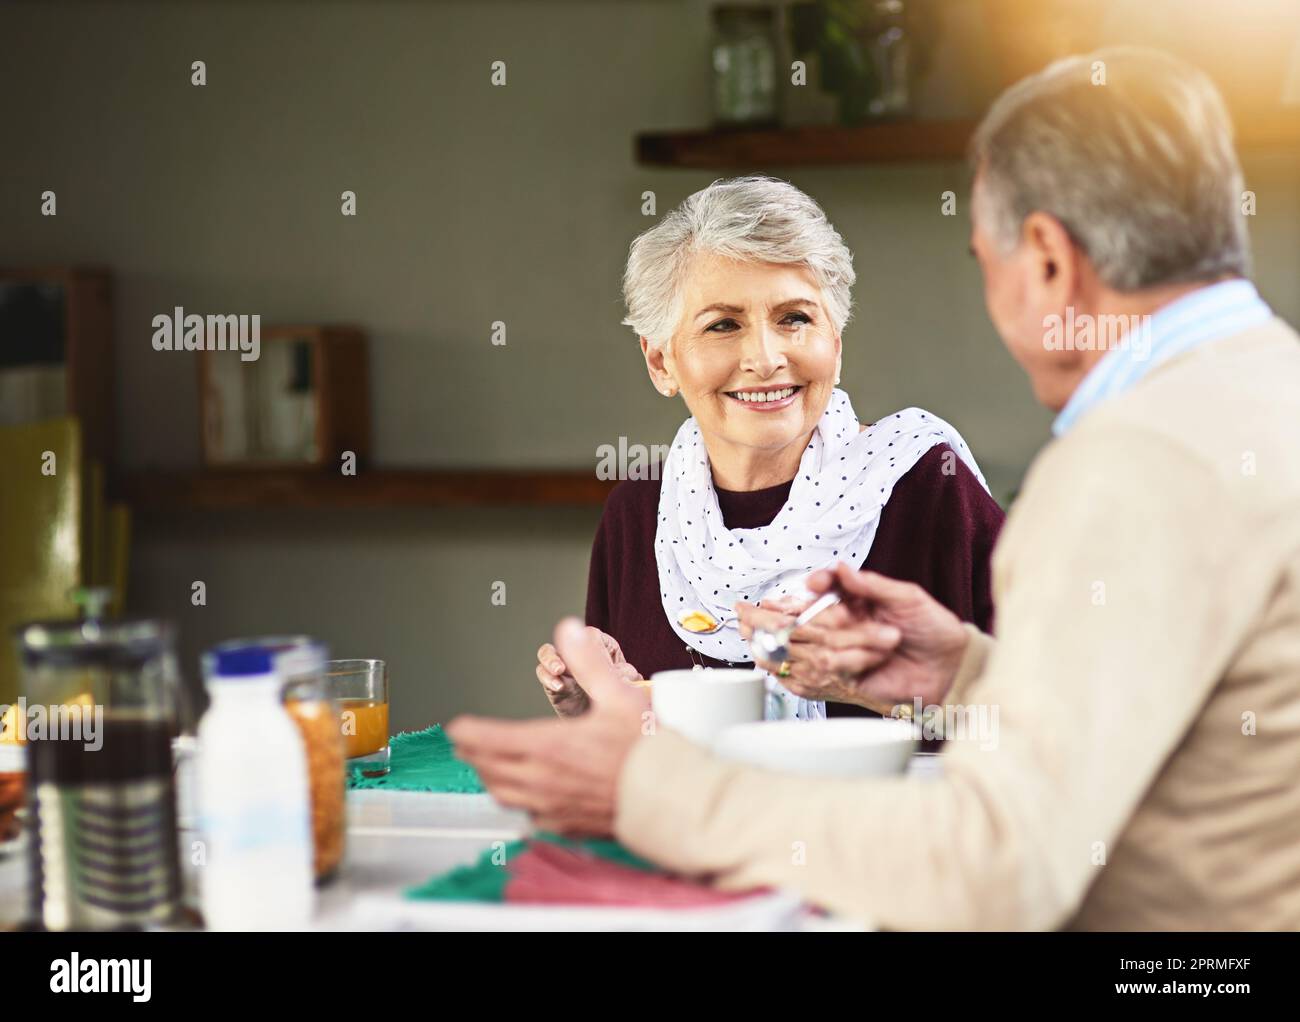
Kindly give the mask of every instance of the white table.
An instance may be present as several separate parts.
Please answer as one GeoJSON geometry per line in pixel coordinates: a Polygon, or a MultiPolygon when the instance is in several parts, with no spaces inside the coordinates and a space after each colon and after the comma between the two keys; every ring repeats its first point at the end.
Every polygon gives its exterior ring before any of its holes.
{"type": "MultiPolygon", "coordinates": [[[[379,904],[400,898],[402,892],[456,866],[471,864],[498,842],[509,843],[529,832],[526,815],[500,807],[488,795],[440,794],[368,789],[348,792],[348,839],[344,863],[338,876],[318,893],[316,925],[322,929],[351,928],[357,924],[354,910],[359,903],[379,904]]],[[[26,914],[26,850],[0,857],[0,929],[15,926],[26,914]]],[[[932,754],[915,754],[908,769],[911,776],[932,777],[939,775],[941,758],[932,754]]],[[[183,855],[187,894],[193,899],[196,880],[183,855]]],[[[182,831],[182,848],[194,837],[192,831],[182,831]]]]}
{"type": "Polygon", "coordinates": [[[387,895],[399,897],[402,892],[456,866],[469,865],[497,842],[508,843],[522,837],[529,829],[526,814],[501,808],[486,794],[443,794],[368,789],[348,792],[348,836],[345,857],[339,876],[319,893],[316,922],[325,929],[343,923],[352,901],[360,896],[387,895]]]}
{"type": "MultiPolygon", "coordinates": [[[[348,792],[348,838],[344,864],[338,876],[318,892],[317,921],[325,927],[344,915],[351,902],[360,895],[400,895],[402,891],[456,866],[471,864],[496,841],[511,842],[527,831],[526,815],[501,808],[488,795],[452,795],[370,789],[348,792]]],[[[27,849],[10,849],[0,860],[0,928],[14,927],[26,913],[27,849]]],[[[187,896],[194,900],[197,880],[185,854],[181,858],[187,896]]],[[[180,836],[183,850],[196,833],[184,828],[180,836]]]]}

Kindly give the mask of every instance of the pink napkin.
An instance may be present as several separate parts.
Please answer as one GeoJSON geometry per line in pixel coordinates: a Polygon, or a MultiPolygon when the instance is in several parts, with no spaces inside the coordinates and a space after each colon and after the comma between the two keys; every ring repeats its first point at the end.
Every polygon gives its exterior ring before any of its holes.
{"type": "Polygon", "coordinates": [[[505,890],[505,900],[510,903],[589,905],[675,909],[715,906],[742,900],[759,892],[721,893],[698,883],[612,863],[585,852],[544,842],[534,842],[527,851],[515,858],[505,890]]]}

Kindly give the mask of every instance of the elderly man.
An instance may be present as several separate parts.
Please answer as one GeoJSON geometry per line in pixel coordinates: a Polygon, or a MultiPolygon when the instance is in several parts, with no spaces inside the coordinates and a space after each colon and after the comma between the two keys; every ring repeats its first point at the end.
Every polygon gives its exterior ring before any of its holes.
{"type": "MultiPolygon", "coordinates": [[[[950,742],[941,777],[811,781],[721,762],[667,730],[642,735],[643,706],[576,622],[561,623],[556,641],[596,705],[578,722],[506,723],[461,719],[451,733],[500,799],[533,810],[542,826],[615,834],[629,849],[682,873],[711,876],[724,888],[788,885],[822,905],[893,928],[1297,929],[1300,919],[1300,344],[1250,285],[1241,177],[1222,100],[1202,73],[1160,54],[1118,49],[1063,61],[1013,87],[997,101],[974,137],[973,250],[983,271],[989,316],[1045,406],[1058,411],[1053,440],[1034,462],[993,556],[997,640],[962,624],[915,586],[844,568],[809,579],[814,592],[836,585],[849,597],[826,621],[797,635],[788,684],[805,696],[825,697],[844,687],[881,708],[912,700],[999,708],[997,741],[950,742]]],[[[782,619],[771,610],[744,608],[748,625],[782,619]]]]}

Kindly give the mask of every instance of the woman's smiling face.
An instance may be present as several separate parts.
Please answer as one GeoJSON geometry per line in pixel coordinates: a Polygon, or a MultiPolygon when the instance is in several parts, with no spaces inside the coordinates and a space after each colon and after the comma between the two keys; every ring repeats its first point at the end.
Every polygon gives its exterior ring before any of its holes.
{"type": "Polygon", "coordinates": [[[647,350],[647,360],[658,385],[665,376],[675,383],[700,427],[714,461],[728,449],[741,455],[781,450],[811,434],[826,408],[839,373],[841,342],[825,306],[822,292],[810,270],[797,265],[742,262],[710,255],[696,256],[684,285],[682,313],[673,337],[663,350],[658,374],[653,350],[647,350]]]}

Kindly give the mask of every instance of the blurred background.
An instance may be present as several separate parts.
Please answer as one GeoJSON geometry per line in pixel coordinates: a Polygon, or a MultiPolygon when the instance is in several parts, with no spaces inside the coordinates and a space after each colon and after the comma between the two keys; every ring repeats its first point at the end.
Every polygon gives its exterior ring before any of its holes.
{"type": "MultiPolygon", "coordinates": [[[[1000,502],[1007,504],[1050,425],[988,324],[968,243],[966,138],[998,89],[1056,56],[1121,42],[1162,46],[1199,62],[1226,89],[1239,127],[1260,291],[1283,318],[1300,323],[1300,5],[1288,0],[920,0],[722,5],[695,0],[478,2],[6,4],[0,11],[0,94],[6,131],[0,192],[0,624],[75,614],[66,592],[78,583],[111,585],[117,611],[175,621],[184,674],[196,679],[200,650],[233,636],[300,631],[323,639],[335,657],[381,657],[391,664],[393,726],[413,729],[467,710],[521,717],[548,712],[534,677],[535,651],[560,615],[582,611],[589,548],[609,483],[596,478],[601,446],[668,444],[686,411],[650,387],[634,335],[621,325],[620,279],[629,242],[687,195],[719,177],[762,171],[790,180],[819,200],[856,255],[855,315],[846,332],[843,383],[865,419],[920,404],[963,431],[1000,502]],[[154,317],[185,314],[261,316],[263,358],[247,370],[230,354],[156,350],[154,317]]],[[[13,648],[5,641],[0,703],[17,693],[13,648]]]]}

